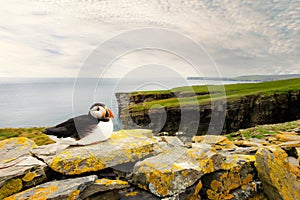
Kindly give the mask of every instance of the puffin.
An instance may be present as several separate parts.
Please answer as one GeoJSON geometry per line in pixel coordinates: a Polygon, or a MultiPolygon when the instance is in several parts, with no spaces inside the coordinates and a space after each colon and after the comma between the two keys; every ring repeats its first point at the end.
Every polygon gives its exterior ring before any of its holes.
{"type": "Polygon", "coordinates": [[[88,145],[98,143],[107,140],[112,135],[113,129],[113,124],[112,120],[114,116],[112,112],[105,104],[101,103],[94,103],[90,108],[88,114],[82,115],[72,118],[53,127],[46,128],[44,133],[50,136],[50,138],[58,143],[62,143],[66,144],[67,143],[71,145],[88,145]]]}

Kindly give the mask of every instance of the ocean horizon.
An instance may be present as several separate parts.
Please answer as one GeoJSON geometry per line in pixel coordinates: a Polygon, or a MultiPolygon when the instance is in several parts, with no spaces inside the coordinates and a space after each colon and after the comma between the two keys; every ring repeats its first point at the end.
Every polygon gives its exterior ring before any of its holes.
{"type": "Polygon", "coordinates": [[[188,80],[184,78],[160,78],[148,80],[143,78],[137,79],[100,78],[102,79],[92,78],[82,78],[77,80],[76,78],[1,78],[0,83],[0,90],[1,94],[0,99],[0,128],[37,127],[46,127],[53,126],[75,116],[82,114],[87,114],[89,107],[95,102],[102,102],[112,109],[115,115],[114,124],[114,129],[117,130],[121,128],[121,122],[118,116],[118,107],[115,93],[120,92],[129,92],[147,90],[161,90],[170,89],[177,87],[191,85],[209,85],[232,84],[246,81],[231,81],[209,80],[188,80]]]}

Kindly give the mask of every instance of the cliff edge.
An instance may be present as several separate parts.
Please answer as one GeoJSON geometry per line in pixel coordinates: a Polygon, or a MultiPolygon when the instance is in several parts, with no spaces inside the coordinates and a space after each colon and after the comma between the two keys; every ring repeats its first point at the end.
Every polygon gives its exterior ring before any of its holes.
{"type": "Polygon", "coordinates": [[[294,79],[266,82],[258,83],[236,84],[221,86],[201,86],[183,87],[162,91],[151,91],[127,93],[115,93],[118,100],[120,114],[120,118],[122,122],[122,128],[126,129],[146,127],[152,129],[156,132],[167,132],[171,134],[178,132],[182,132],[192,135],[215,134],[219,134],[216,129],[219,128],[222,134],[230,133],[238,130],[263,124],[280,123],[300,119],[300,79],[294,79]],[[213,116],[216,120],[212,120],[213,116]]]}

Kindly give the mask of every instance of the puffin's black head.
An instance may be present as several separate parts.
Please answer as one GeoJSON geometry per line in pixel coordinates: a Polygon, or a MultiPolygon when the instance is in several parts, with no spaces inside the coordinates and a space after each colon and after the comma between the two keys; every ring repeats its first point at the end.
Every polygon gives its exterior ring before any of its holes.
{"type": "Polygon", "coordinates": [[[105,104],[100,103],[96,103],[94,104],[90,107],[89,114],[93,117],[99,120],[109,120],[110,118],[114,118],[114,116],[111,110],[107,107],[106,106],[105,104]]]}

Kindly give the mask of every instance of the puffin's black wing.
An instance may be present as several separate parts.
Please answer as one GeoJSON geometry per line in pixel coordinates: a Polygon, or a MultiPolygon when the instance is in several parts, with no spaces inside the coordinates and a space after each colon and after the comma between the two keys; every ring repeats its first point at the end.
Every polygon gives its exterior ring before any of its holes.
{"type": "Polygon", "coordinates": [[[94,127],[98,124],[98,120],[89,115],[83,115],[72,118],[62,123],[57,125],[54,127],[48,128],[45,130],[45,134],[58,136],[58,138],[65,137],[71,137],[77,139],[83,138],[84,137],[89,134],[94,127]]]}

